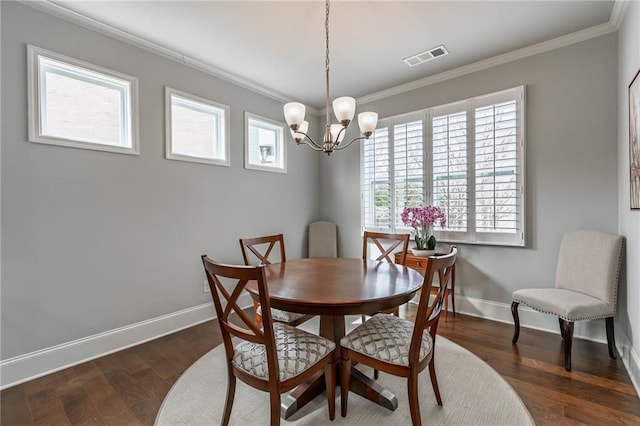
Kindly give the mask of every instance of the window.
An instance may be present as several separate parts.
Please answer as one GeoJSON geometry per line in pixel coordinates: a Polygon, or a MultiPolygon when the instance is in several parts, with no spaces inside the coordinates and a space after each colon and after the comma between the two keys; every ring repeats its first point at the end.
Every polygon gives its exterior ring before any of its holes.
{"type": "Polygon", "coordinates": [[[29,139],[32,142],[138,155],[137,112],[137,79],[133,77],[28,45],[29,139]]]}
{"type": "Polygon", "coordinates": [[[229,166],[230,139],[228,134],[229,122],[229,107],[167,87],[165,91],[166,137],[166,158],[169,159],[229,166]]]}
{"type": "Polygon", "coordinates": [[[245,168],[250,169],[286,173],[286,146],[284,143],[284,126],[282,123],[264,118],[245,111],[245,168]]]}
{"type": "Polygon", "coordinates": [[[404,207],[432,204],[441,207],[447,216],[447,225],[442,228],[435,226],[436,237],[442,241],[523,246],[525,242],[524,209],[524,86],[396,117],[381,120],[373,136],[362,144],[362,211],[364,228],[389,232],[405,232],[410,231],[399,218],[404,207]]]}

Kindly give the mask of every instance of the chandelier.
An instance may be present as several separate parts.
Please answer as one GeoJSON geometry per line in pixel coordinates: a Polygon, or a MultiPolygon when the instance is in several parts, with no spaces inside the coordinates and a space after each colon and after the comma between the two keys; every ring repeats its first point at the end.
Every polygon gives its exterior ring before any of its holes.
{"type": "Polygon", "coordinates": [[[358,115],[358,122],[360,130],[363,136],[356,138],[345,144],[342,143],[348,126],[354,117],[356,103],[353,97],[338,97],[333,102],[333,110],[339,124],[331,124],[329,108],[330,104],[329,89],[329,15],[330,9],[329,0],[326,0],[325,29],[325,39],[326,43],[325,58],[326,109],[326,126],[322,145],[317,143],[307,134],[309,123],[304,120],[305,114],[305,107],[302,103],[291,102],[284,105],[284,113],[285,119],[297,144],[305,143],[314,150],[325,152],[328,156],[334,151],[346,148],[357,140],[368,139],[376,128],[378,118],[378,114],[374,112],[363,112],[358,115]]]}

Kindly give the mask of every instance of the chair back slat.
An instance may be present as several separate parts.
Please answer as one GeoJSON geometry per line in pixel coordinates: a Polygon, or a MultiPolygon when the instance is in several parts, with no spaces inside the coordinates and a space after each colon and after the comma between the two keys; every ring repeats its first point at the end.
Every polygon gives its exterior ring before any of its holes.
{"type": "Polygon", "coordinates": [[[368,248],[369,242],[373,242],[380,252],[381,254],[375,259],[378,261],[385,260],[390,263],[393,263],[392,255],[400,245],[401,259],[400,263],[404,264],[406,257],[409,241],[409,234],[394,234],[373,232],[365,231],[363,235],[363,259],[368,260],[368,248]],[[387,247],[383,246],[386,241],[387,247]],[[389,241],[393,241],[390,245],[389,241]]]}
{"type": "Polygon", "coordinates": [[[203,254],[202,260],[214,303],[228,359],[232,358],[234,348],[232,342],[233,337],[259,344],[263,344],[266,348],[270,371],[278,371],[268,292],[264,270],[264,265],[254,266],[237,266],[218,263],[203,254]],[[255,322],[238,304],[238,299],[243,293],[249,281],[256,281],[258,289],[260,302],[265,308],[262,314],[262,328],[258,327],[255,322]],[[224,286],[222,278],[226,282],[234,282],[230,291],[224,286]]]}
{"type": "Polygon", "coordinates": [[[448,288],[449,288],[457,255],[457,247],[451,246],[450,252],[443,255],[429,256],[422,289],[409,351],[409,363],[413,364],[418,362],[423,330],[428,330],[434,342],[440,316],[443,310],[444,303],[448,288]],[[437,274],[439,282],[439,286],[438,291],[433,302],[429,305],[430,296],[434,278],[437,274]]]}
{"type": "Polygon", "coordinates": [[[259,265],[268,265],[274,262],[270,258],[270,257],[276,245],[279,246],[279,253],[280,257],[279,262],[285,262],[286,258],[283,233],[275,235],[252,238],[245,238],[239,240],[245,265],[250,265],[254,264],[259,265]],[[254,260],[248,255],[253,254],[254,260]],[[253,263],[252,260],[258,261],[253,263]]]}

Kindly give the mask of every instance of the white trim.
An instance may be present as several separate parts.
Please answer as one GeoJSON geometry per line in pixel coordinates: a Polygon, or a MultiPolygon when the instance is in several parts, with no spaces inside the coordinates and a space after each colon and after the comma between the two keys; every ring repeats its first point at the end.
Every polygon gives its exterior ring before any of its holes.
{"type": "Polygon", "coordinates": [[[616,330],[617,341],[616,344],[619,354],[632,382],[637,394],[640,396],[640,357],[633,347],[629,339],[626,335],[619,332],[619,330],[616,330]]]}
{"type": "Polygon", "coordinates": [[[629,1],[621,0],[615,0],[611,13],[609,23],[614,26],[618,31],[621,26],[625,16],[627,9],[628,9],[629,1]]]}
{"type": "Polygon", "coordinates": [[[610,23],[604,23],[592,27],[550,40],[533,45],[500,55],[414,81],[361,97],[357,99],[357,104],[364,104],[407,92],[427,86],[487,69],[521,59],[550,51],[611,33],[618,30],[610,23]]]}
{"type": "MultiPolygon", "coordinates": [[[[457,295],[455,296],[456,308],[456,313],[461,313],[466,315],[478,317],[504,323],[513,324],[513,318],[511,312],[511,304],[504,303],[457,295]]],[[[543,331],[560,335],[559,326],[557,317],[552,315],[540,313],[523,305],[519,305],[519,318],[521,327],[543,331]]],[[[606,343],[605,323],[604,320],[594,320],[590,321],[581,321],[575,322],[574,329],[574,337],[596,342],[601,343],[606,343]]],[[[510,340],[512,336],[504,336],[510,340]]]]}
{"type": "MultiPolygon", "coordinates": [[[[0,390],[85,362],[167,335],[215,318],[211,302],[123,327],[0,361],[0,390]]],[[[455,300],[458,313],[510,324],[513,323],[509,304],[456,295],[455,300]]],[[[616,344],[619,353],[636,390],[640,395],[640,357],[634,351],[628,338],[617,330],[618,338],[616,344]]],[[[519,309],[521,327],[534,329],[559,334],[558,323],[556,317],[539,313],[521,305],[519,309]]],[[[602,343],[606,343],[604,322],[600,321],[580,321],[575,324],[575,337],[602,343]]],[[[248,295],[242,297],[241,307],[253,306],[248,295]]],[[[509,334],[505,339],[512,339],[509,334]]]]}
{"type": "MultiPolygon", "coordinates": [[[[226,72],[193,58],[187,57],[182,53],[152,42],[89,17],[47,0],[19,0],[21,3],[53,16],[57,17],[91,30],[171,60],[252,91],[283,103],[291,102],[291,99],[281,94],[257,84],[226,72]]],[[[306,110],[312,114],[320,116],[320,111],[307,105],[306,110]]]]}
{"type": "Polygon", "coordinates": [[[0,390],[94,359],[158,338],[215,318],[211,302],[169,314],[76,340],[11,358],[0,362],[0,390]]]}
{"type": "Polygon", "coordinates": [[[244,163],[245,169],[286,174],[287,172],[287,147],[285,131],[285,124],[276,120],[274,120],[246,111],[244,113],[244,163]],[[278,150],[280,150],[281,166],[266,166],[250,162],[249,155],[249,121],[251,120],[264,123],[264,124],[277,129],[280,137],[276,142],[276,152],[273,157],[278,158],[278,150]]]}
{"type": "MultiPolygon", "coordinates": [[[[592,27],[491,58],[398,86],[358,98],[356,103],[361,104],[381,99],[489,68],[591,39],[617,31],[627,9],[627,2],[622,0],[616,0],[613,7],[610,21],[592,27]]],[[[49,14],[158,55],[261,94],[275,100],[285,103],[293,101],[287,97],[257,84],[230,74],[195,59],[187,57],[181,53],[131,34],[46,0],[38,1],[18,0],[24,4],[49,14]]],[[[319,110],[306,106],[307,111],[317,116],[326,114],[325,109],[319,110]]]]}
{"type": "Polygon", "coordinates": [[[200,163],[222,166],[230,166],[230,106],[220,103],[169,87],[165,85],[165,158],[172,160],[200,163]],[[202,105],[201,108],[206,109],[221,116],[222,138],[221,143],[224,153],[224,158],[206,157],[173,153],[173,96],[202,105]]]}
{"type": "Polygon", "coordinates": [[[27,45],[28,119],[28,142],[126,154],[133,155],[139,155],[138,78],[110,69],[31,45],[27,45]],[[100,74],[101,79],[112,81],[119,86],[128,87],[123,93],[128,102],[121,106],[120,113],[127,117],[128,126],[121,127],[120,132],[127,131],[131,146],[125,146],[86,140],[71,139],[43,134],[41,89],[41,66],[40,58],[51,61],[58,62],[63,65],[81,70],[87,74],[92,73],[100,74]]]}

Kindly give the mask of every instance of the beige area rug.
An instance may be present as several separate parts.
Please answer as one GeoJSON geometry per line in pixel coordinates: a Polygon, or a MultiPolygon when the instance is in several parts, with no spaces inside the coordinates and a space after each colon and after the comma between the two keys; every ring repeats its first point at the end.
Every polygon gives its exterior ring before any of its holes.
{"type": "MultiPolygon", "coordinates": [[[[436,403],[427,368],[421,373],[419,393],[422,423],[434,425],[503,425],[514,426],[535,424],[528,411],[516,393],[502,377],[483,361],[470,352],[439,335],[436,341],[436,370],[443,404],[441,408],[436,403]]],[[[174,385],[164,400],[156,419],[157,426],[200,425],[218,425],[222,416],[226,393],[227,379],[223,345],[219,345],[202,357],[186,370],[174,385]]],[[[379,406],[353,393],[349,397],[348,415],[345,419],[340,416],[340,396],[337,388],[336,417],[332,423],[329,419],[326,398],[318,397],[293,416],[280,423],[284,425],[411,425],[411,420],[406,395],[406,380],[380,372],[379,383],[397,396],[399,406],[394,412],[379,406]]],[[[230,425],[269,425],[269,399],[267,393],[255,390],[238,380],[230,425]]],[[[306,329],[318,329],[313,320],[302,326],[306,329]]],[[[357,366],[366,374],[372,378],[372,370],[362,366],[357,366]]]]}

